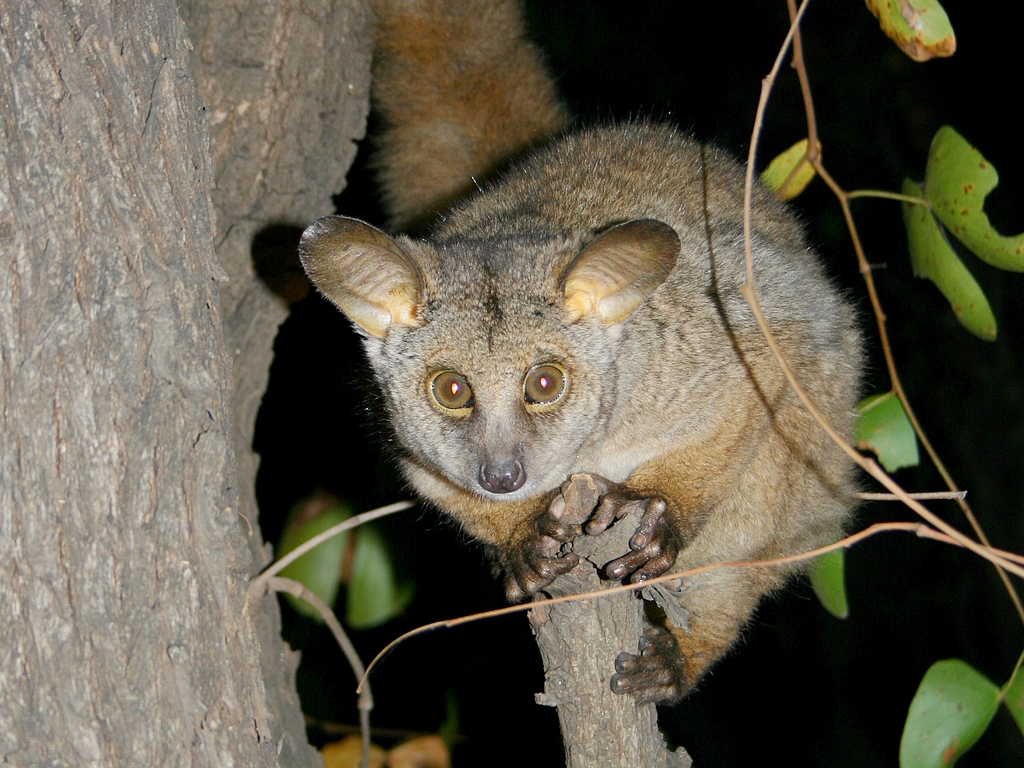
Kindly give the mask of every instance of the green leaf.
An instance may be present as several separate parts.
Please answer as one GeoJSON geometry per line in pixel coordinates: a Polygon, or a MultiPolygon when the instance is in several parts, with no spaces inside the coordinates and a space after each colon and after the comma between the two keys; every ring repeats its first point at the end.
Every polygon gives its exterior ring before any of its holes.
{"type": "Polygon", "coordinates": [[[1004,704],[1010,712],[1017,724],[1023,735],[1024,733],[1024,671],[1018,669],[1013,679],[1005,692],[1004,704]]]}
{"type": "Polygon", "coordinates": [[[956,45],[954,33],[944,10],[937,0],[865,0],[869,9],[878,19],[881,28],[906,54],[916,61],[924,61],[936,56],[947,57],[955,53],[956,45]]]}
{"type": "MultiPolygon", "coordinates": [[[[996,336],[996,322],[986,297],[974,278],[953,250],[931,212],[925,205],[902,203],[904,221],[907,232],[911,263],[915,275],[932,281],[949,302],[959,322],[976,335],[985,340],[994,340],[996,336]]],[[[920,187],[910,179],[905,179],[902,190],[904,194],[920,197],[923,193],[920,187]]]]}
{"type": "Polygon", "coordinates": [[[385,623],[403,610],[411,600],[414,590],[411,582],[399,583],[386,542],[378,529],[365,525],[360,528],[356,538],[350,577],[347,589],[346,623],[356,629],[370,628],[385,623]]]}
{"type": "Polygon", "coordinates": [[[849,611],[844,582],[844,550],[840,549],[825,554],[812,561],[808,574],[813,589],[821,604],[826,610],[837,618],[844,619],[848,616],[849,611]]]}
{"type": "Polygon", "coordinates": [[[915,466],[919,463],[919,453],[915,434],[908,418],[897,396],[890,392],[865,398],[857,405],[858,417],[854,434],[858,448],[875,452],[886,471],[891,473],[902,467],[915,466]]]}
{"type": "Polygon", "coordinates": [[[998,173],[984,157],[950,126],[942,126],[934,137],[930,148],[925,180],[925,192],[935,214],[948,230],[983,261],[1001,269],[1024,272],[1024,233],[1011,237],[1003,236],[993,229],[983,209],[984,199],[998,185],[998,173]]]}
{"type": "Polygon", "coordinates": [[[760,179],[763,184],[778,195],[782,200],[788,200],[796,197],[803,191],[816,174],[814,167],[806,161],[808,139],[804,138],[774,158],[760,175],[760,179]],[[782,186],[799,165],[799,170],[795,173],[786,188],[782,190],[782,186]]]}
{"type": "Polygon", "coordinates": [[[460,727],[460,720],[458,702],[455,692],[451,689],[446,689],[445,694],[445,712],[444,719],[436,734],[450,747],[454,746],[459,741],[461,736],[460,727]]]}
{"type": "Polygon", "coordinates": [[[999,690],[990,680],[966,663],[956,658],[934,663],[924,677],[911,703],[900,746],[900,768],[940,768],[953,765],[957,759],[972,747],[985,731],[999,706],[999,690]]]}
{"type": "MultiPolygon", "coordinates": [[[[333,606],[341,583],[342,565],[349,530],[322,543],[283,569],[279,575],[300,582],[319,597],[329,606],[333,606]]],[[[325,509],[314,517],[300,523],[287,524],[278,545],[277,558],[281,557],[311,538],[351,517],[351,512],[343,505],[336,505],[325,509]]],[[[306,602],[289,594],[285,594],[285,598],[298,613],[318,621],[323,621],[318,612],[306,602]]],[[[290,513],[292,517],[302,512],[298,507],[290,513]]]]}

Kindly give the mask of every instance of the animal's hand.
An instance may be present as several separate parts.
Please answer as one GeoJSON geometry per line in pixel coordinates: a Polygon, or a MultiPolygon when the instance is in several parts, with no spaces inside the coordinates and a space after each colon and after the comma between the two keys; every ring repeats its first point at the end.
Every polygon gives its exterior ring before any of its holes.
{"type": "Polygon", "coordinates": [[[543,513],[533,521],[533,529],[528,537],[506,554],[504,565],[506,576],[505,584],[507,597],[512,602],[521,602],[548,585],[559,575],[569,572],[579,561],[579,557],[572,552],[560,557],[559,552],[563,544],[572,540],[581,531],[564,520],[566,505],[561,492],[557,492],[543,513]]]}
{"type": "Polygon", "coordinates": [[[623,486],[594,475],[600,495],[600,502],[584,529],[589,534],[599,534],[616,521],[636,510],[642,519],[629,542],[631,552],[607,564],[604,569],[609,578],[619,579],[628,577],[631,582],[636,583],[655,577],[667,571],[673,566],[682,546],[682,541],[665,514],[667,507],[665,500],[656,496],[644,496],[623,486]]]}

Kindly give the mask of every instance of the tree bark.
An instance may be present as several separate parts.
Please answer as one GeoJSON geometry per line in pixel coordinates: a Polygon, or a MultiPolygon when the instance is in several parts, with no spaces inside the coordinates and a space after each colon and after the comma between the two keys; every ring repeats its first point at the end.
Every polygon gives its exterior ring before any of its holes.
{"type": "Polygon", "coordinates": [[[328,211],[365,118],[368,45],[361,4],[292,3],[185,8],[197,34],[196,78],[211,111],[205,111],[189,69],[189,42],[175,3],[158,0],[146,5],[38,0],[0,6],[0,521],[0,757],[10,765],[315,765],[320,760],[305,739],[292,681],[295,662],[277,635],[277,605],[271,598],[246,606],[247,578],[269,558],[259,539],[252,489],[256,460],[250,449],[254,416],[267,375],[272,339],[285,310],[257,281],[249,253],[253,233],[273,220],[302,224],[328,211]],[[349,83],[308,100],[329,67],[347,60],[349,83]],[[249,91],[216,69],[218,57],[249,73],[249,91]],[[225,41],[224,30],[237,31],[235,45],[225,41]],[[290,58],[299,49],[314,58],[290,58]]]}

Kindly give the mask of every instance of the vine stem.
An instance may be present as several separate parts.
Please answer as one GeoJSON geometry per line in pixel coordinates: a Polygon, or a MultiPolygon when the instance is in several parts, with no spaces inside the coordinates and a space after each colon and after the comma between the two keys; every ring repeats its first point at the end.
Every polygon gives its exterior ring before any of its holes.
{"type": "Polygon", "coordinates": [[[864,190],[855,190],[844,193],[847,200],[851,200],[861,198],[872,198],[892,200],[925,206],[930,209],[931,207],[930,203],[927,199],[908,195],[881,190],[875,190],[868,189],[864,190]]]}
{"type": "MultiPolygon", "coordinates": [[[[786,0],[791,24],[790,33],[793,43],[793,66],[797,73],[802,92],[808,129],[808,160],[839,201],[848,229],[875,318],[883,353],[893,390],[900,401],[920,442],[949,490],[957,494],[961,491],[926,435],[910,403],[898,374],[887,331],[886,319],[873,279],[872,268],[865,255],[849,204],[856,197],[884,197],[918,203],[922,201],[901,195],[865,190],[848,193],[835,181],[825,168],[822,161],[815,115],[806,64],[803,58],[799,24],[808,0],[797,11],[794,0],[786,0]]],[[[992,546],[965,497],[957,496],[957,502],[979,541],[986,547],[992,546]]],[[[1023,624],[1024,606],[1016,589],[1003,569],[996,565],[997,572],[1023,624]]],[[[748,176],[753,164],[753,158],[760,132],[760,121],[755,123],[748,162],[748,176]]],[[[748,245],[748,282],[753,286],[751,258],[748,245]]],[[[744,216],[745,240],[749,241],[748,219],[744,216]]],[[[788,45],[784,42],[780,55],[780,61],[788,45]]],[[[767,103],[767,95],[762,87],[763,100],[767,103]]],[[[749,197],[744,204],[749,210],[749,197]]]]}
{"type": "MultiPolygon", "coordinates": [[[[745,174],[743,219],[744,247],[746,266],[746,281],[740,288],[774,357],[803,405],[834,442],[855,462],[926,521],[974,553],[1001,566],[1007,562],[994,555],[990,546],[982,545],[958,531],[915,500],[872,460],[860,454],[840,435],[824,417],[799,383],[768,326],[758,301],[753,274],[753,259],[751,242],[753,177],[757,146],[769,97],[783,60],[798,29],[799,22],[810,0],[804,0],[794,17],[789,31],[770,72],[762,81],[761,92],[756,112],[745,174]]],[[[844,205],[849,220],[849,207],[844,205]]],[[[1017,573],[1019,569],[1015,567],[1010,569],[1017,573]]],[[[887,354],[891,360],[891,351],[887,354]]]]}

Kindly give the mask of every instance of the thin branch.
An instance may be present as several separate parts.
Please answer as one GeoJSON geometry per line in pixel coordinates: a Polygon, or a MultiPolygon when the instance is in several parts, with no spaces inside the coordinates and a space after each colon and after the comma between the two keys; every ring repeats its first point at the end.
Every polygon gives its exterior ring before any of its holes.
{"type": "MultiPolygon", "coordinates": [[[[711,571],[726,568],[768,567],[791,564],[809,560],[839,549],[846,549],[874,535],[885,532],[911,532],[920,537],[966,549],[964,543],[923,523],[895,522],[874,524],[837,542],[797,554],[756,561],[739,561],[714,563],[679,572],[668,573],[642,582],[609,587],[598,591],[538,600],[528,603],[504,607],[459,618],[432,622],[405,633],[386,645],[370,663],[360,686],[366,681],[368,676],[392,650],[407,639],[438,629],[455,627],[467,623],[524,612],[536,607],[585,599],[593,599],[642,589],[653,584],[674,581],[711,571]]],[[[1019,577],[1024,578],[1024,557],[989,549],[986,559],[996,561],[1019,577]],[[1021,564],[1017,565],[1014,560],[1019,560],[1021,564]]],[[[967,543],[974,544],[973,540],[967,539],[967,543]]]]}
{"type": "Polygon", "coordinates": [[[273,577],[284,568],[321,543],[345,531],[365,523],[412,507],[417,502],[407,500],[398,502],[354,516],[334,526],[311,538],[270,565],[251,582],[249,590],[249,597],[258,597],[265,593],[268,580],[273,577]]]}
{"type": "Polygon", "coordinates": [[[794,0],[787,0],[787,7],[791,23],[793,55],[793,60],[791,65],[796,71],[801,87],[808,127],[808,149],[807,160],[812,163],[820,160],[822,148],[818,136],[813,99],[811,95],[809,79],[806,68],[803,63],[802,40],[799,26],[804,10],[802,5],[798,15],[794,0]]]}
{"type": "Polygon", "coordinates": [[[992,547],[989,547],[990,550],[1001,558],[1017,563],[1024,564],[1024,556],[1016,553],[992,547]]]}
{"type": "MultiPolygon", "coordinates": [[[[907,495],[914,500],[958,500],[966,497],[967,491],[958,491],[956,492],[933,492],[911,493],[907,495]]],[[[864,500],[889,501],[900,501],[899,497],[891,493],[860,492],[854,494],[856,498],[864,500]]]]}
{"type": "Polygon", "coordinates": [[[366,671],[353,645],[330,607],[321,598],[298,581],[282,577],[272,576],[267,579],[268,588],[277,592],[285,592],[303,600],[315,608],[331,631],[346,657],[355,676],[360,682],[357,692],[362,748],[360,768],[368,768],[370,748],[370,723],[369,716],[373,706],[372,694],[368,683],[364,689],[362,682],[365,678],[366,671]]]}
{"type": "MultiPolygon", "coordinates": [[[[752,210],[751,200],[757,147],[769,96],[791,42],[799,27],[799,22],[811,0],[804,0],[792,21],[790,28],[768,75],[762,80],[760,96],[755,116],[751,142],[746,165],[743,218],[743,227],[747,258],[746,265],[747,285],[754,285],[753,268],[750,241],[752,210]]],[[[808,141],[808,160],[811,160],[812,147],[816,150],[816,139],[815,142],[808,141]]]]}

